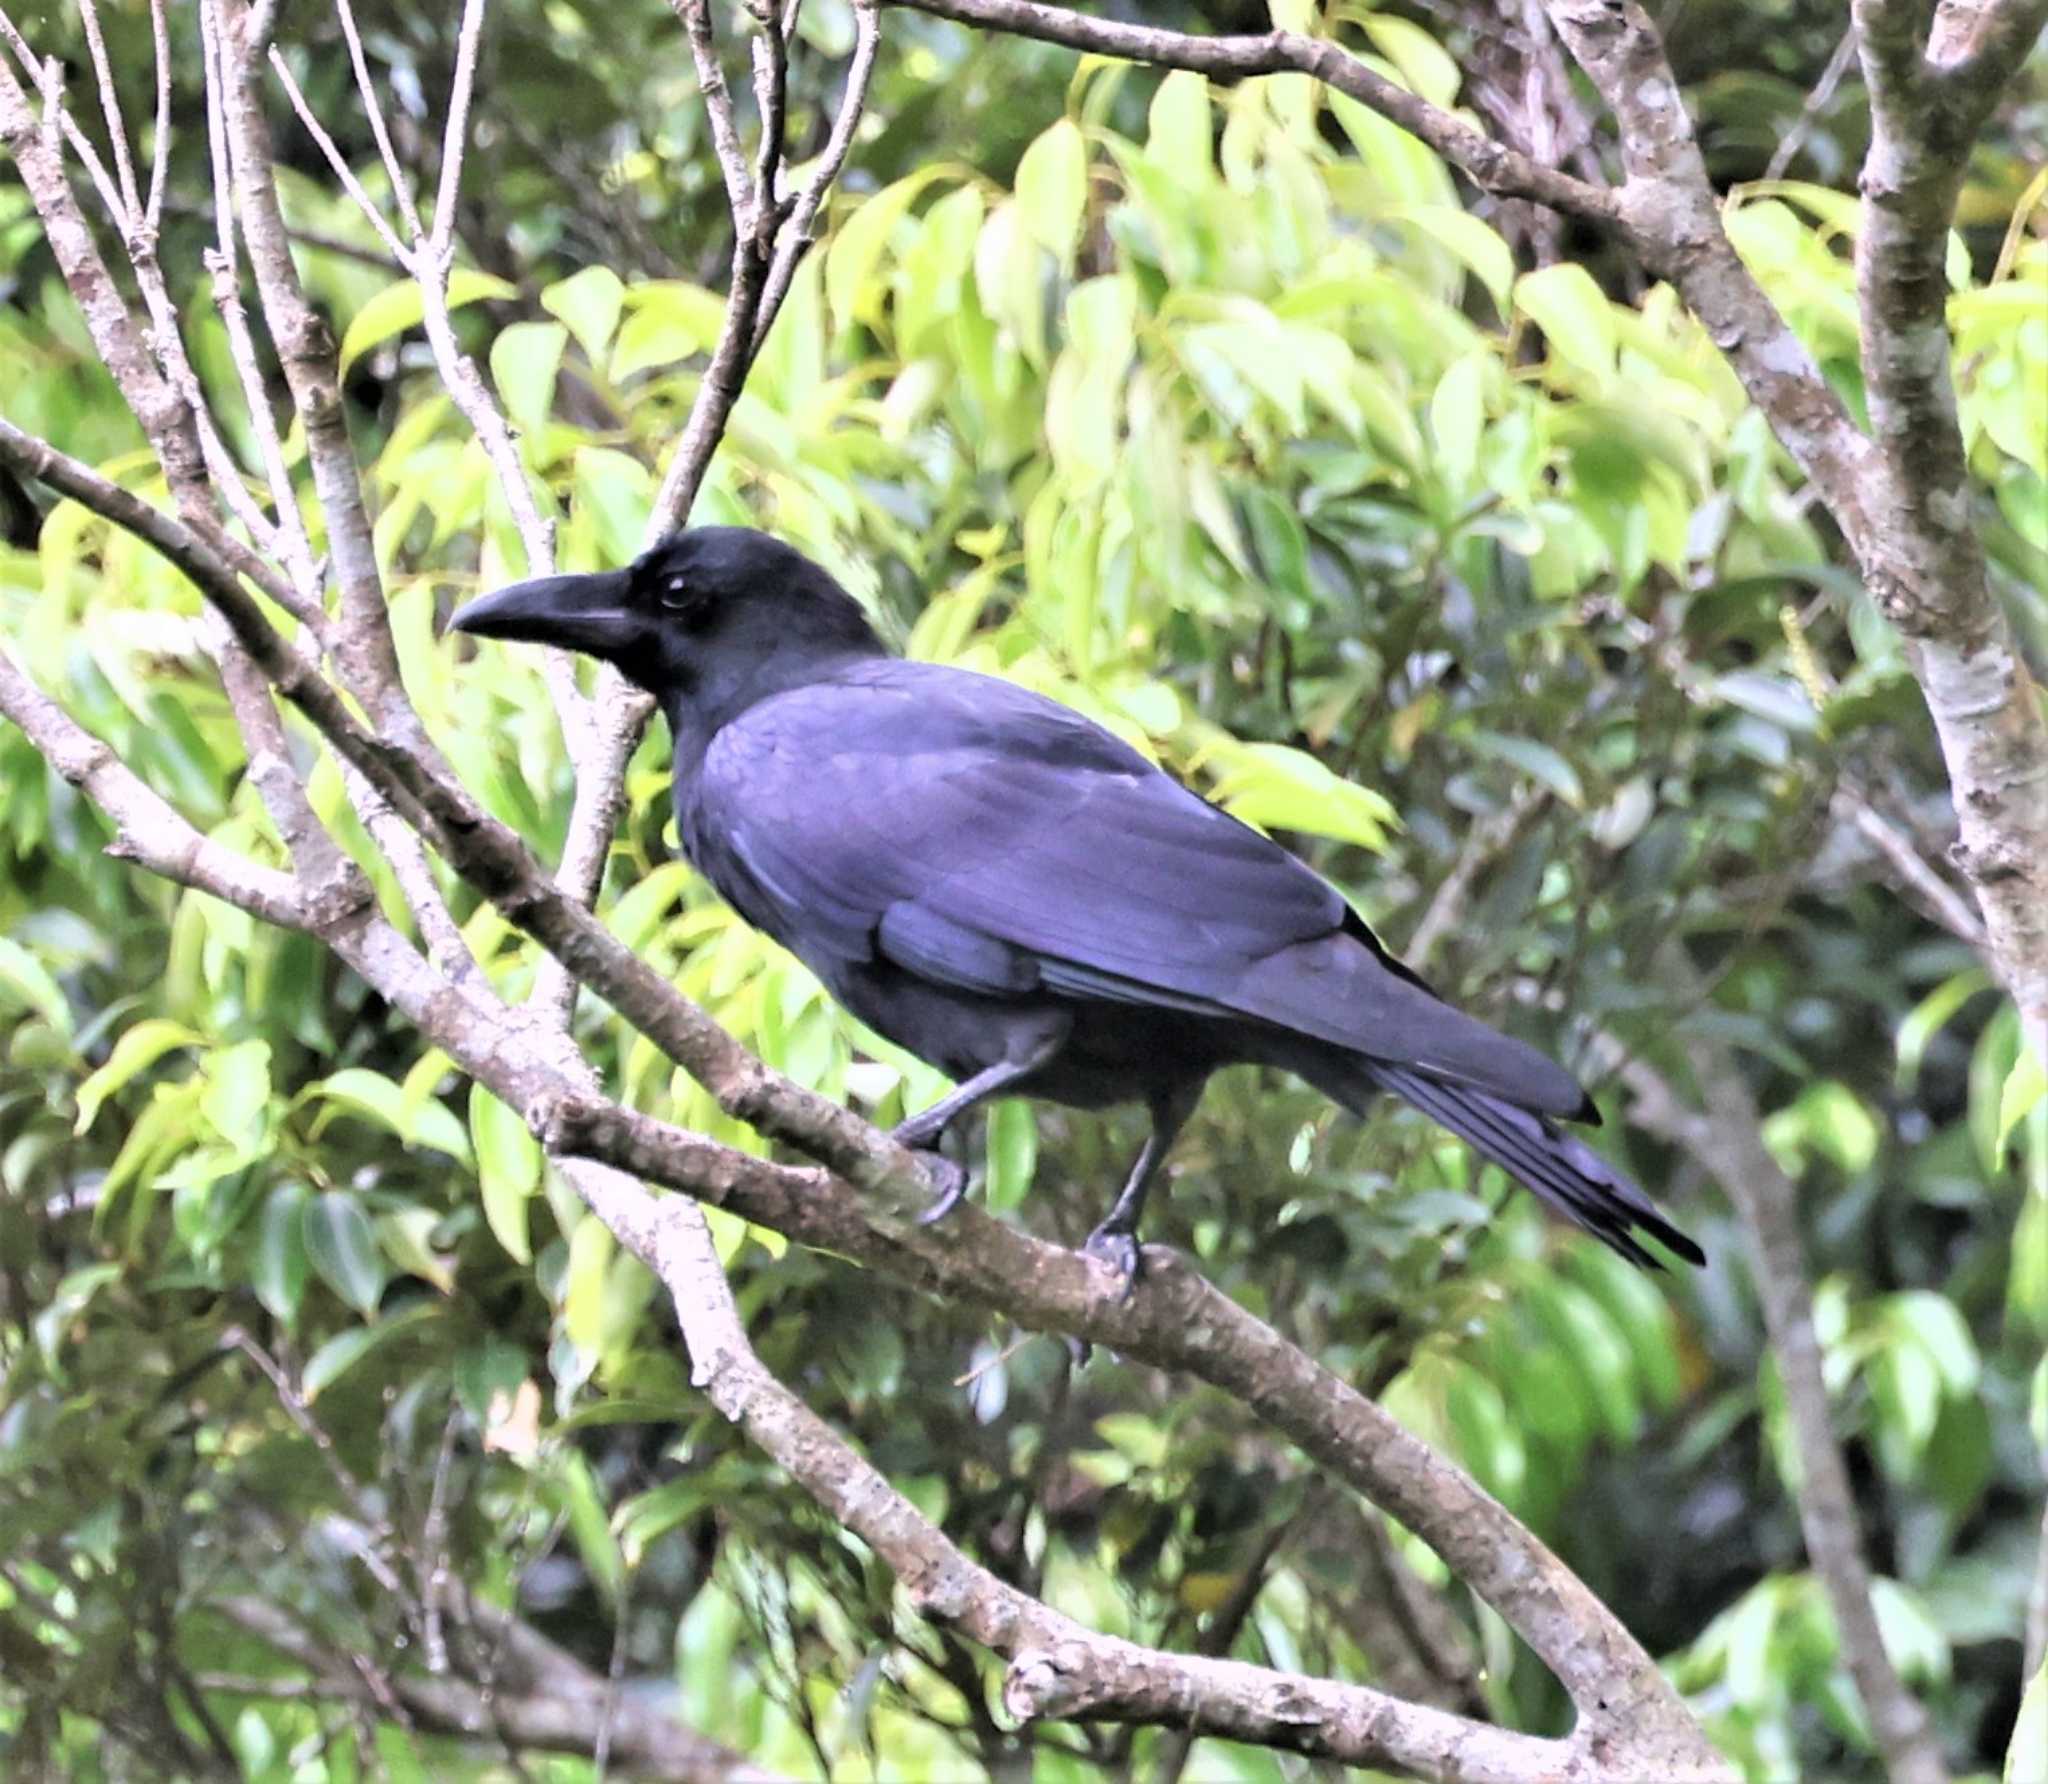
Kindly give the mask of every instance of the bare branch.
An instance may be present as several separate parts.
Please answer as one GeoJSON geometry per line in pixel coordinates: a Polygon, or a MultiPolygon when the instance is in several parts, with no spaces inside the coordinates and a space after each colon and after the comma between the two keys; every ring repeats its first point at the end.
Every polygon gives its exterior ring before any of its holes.
{"type": "Polygon", "coordinates": [[[150,0],[154,62],[156,79],[155,116],[150,187],[144,215],[145,230],[154,237],[160,229],[166,192],[172,129],[172,74],[165,0],[150,0]]]}
{"type": "Polygon", "coordinates": [[[486,0],[465,0],[450,96],[439,187],[430,242],[436,258],[444,262],[452,247],[460,182],[466,146],[468,119],[486,0]]]}
{"type": "MultiPolygon", "coordinates": [[[[298,118],[321,151],[340,183],[396,261],[410,270],[411,255],[351,167],[305,97],[280,50],[273,44],[268,51],[269,64],[284,88],[298,118]]],[[[373,113],[380,137],[382,133],[381,113],[373,113]]]]}
{"type": "Polygon", "coordinates": [[[242,299],[237,263],[232,181],[223,107],[224,76],[217,18],[210,4],[199,9],[207,116],[207,137],[214,182],[216,247],[207,257],[215,305],[222,318],[252,431],[256,436],[277,517],[277,549],[303,602],[291,609],[325,636],[326,616],[321,603],[321,571],[315,561],[298,502],[297,493],[285,462],[268,391],[242,299]]]}
{"type": "Polygon", "coordinates": [[[96,83],[107,128],[128,227],[131,234],[141,227],[144,217],[144,203],[134,167],[121,108],[95,0],[78,0],[79,11],[96,77],[96,83]]]}
{"type": "Polygon", "coordinates": [[[1200,37],[1162,28],[1102,19],[1030,0],[888,0],[894,4],[977,27],[1026,36],[1084,51],[1233,79],[1285,72],[1305,73],[1363,103],[1416,136],[1486,190],[1500,196],[1534,200],[1591,222],[1613,224],[1619,217],[1612,193],[1541,165],[1382,76],[1333,42],[1278,30],[1261,36],[1200,37]]]}
{"type": "Polygon", "coordinates": [[[1768,182],[1780,180],[1792,164],[1819,116],[1831,101],[1843,77],[1856,60],[1856,34],[1853,27],[1844,32],[1823,71],[1803,103],[1800,114],[1773,152],[1763,177],[1768,182]]]}
{"type": "Polygon", "coordinates": [[[23,75],[35,86],[44,104],[46,123],[60,132],[84,166],[109,217],[124,234],[129,227],[127,213],[120,194],[95,147],[62,103],[63,66],[57,58],[39,59],[4,9],[0,9],[0,38],[18,60],[23,75]]]}
{"type": "MultiPolygon", "coordinates": [[[[1830,1406],[1797,1214],[1797,1191],[1762,1141],[1762,1115],[1728,1051],[1694,1032],[1684,1038],[1685,1053],[1704,1105],[1695,1111],[1654,1067],[1641,1059],[1624,1064],[1620,1075],[1636,1096],[1631,1118],[1645,1131],[1660,1134],[1695,1157],[1719,1183],[1741,1215],[1800,1462],[1800,1481],[1795,1496],[1809,1556],[1834,1612],[1844,1658],[1856,1683],[1891,1778],[1907,1784],[1945,1784],[1947,1769],[1924,1705],[1903,1685],[1886,1649],[1876,1615],[1860,1525],[1843,1455],[1833,1435],[1830,1406]]],[[[1658,957],[1663,981],[1681,992],[1698,987],[1690,965],[1674,947],[1658,957]]]]}
{"type": "Polygon", "coordinates": [[[1615,197],[1623,230],[1649,270],[1673,283],[1723,352],[1786,448],[1852,531],[1863,518],[1868,445],[1802,345],[1754,280],[1729,242],[1680,91],[1655,27],[1635,0],[1546,0],[1552,24],[1616,116],[1628,182],[1615,197]]]}
{"type": "Polygon", "coordinates": [[[1994,94],[2008,83],[2048,23],[2048,4],[2042,0],[1942,0],[1930,32],[1929,55],[1930,74],[1946,91],[1965,94],[1988,86],[1994,94]]]}
{"type": "Polygon", "coordinates": [[[333,338],[300,285],[277,197],[269,128],[258,99],[255,64],[267,19],[236,0],[202,0],[216,12],[226,131],[242,227],[258,292],[303,429],[314,486],[322,506],[334,572],[341,591],[341,623],[333,649],[347,679],[383,728],[408,742],[420,740],[420,727],[404,699],[362,487],[344,416],[333,338]]]}
{"type": "MultiPolygon", "coordinates": [[[[231,1621],[308,1671],[313,1694],[357,1701],[366,1691],[401,1708],[403,1716],[422,1731],[469,1740],[496,1739],[510,1752],[525,1748],[590,1756],[604,1680],[538,1631],[480,1600],[464,1596],[463,1615],[511,1646],[515,1663],[509,1677],[488,1683],[377,1668],[373,1681],[362,1673],[360,1659],[319,1640],[269,1601],[242,1595],[214,1606],[231,1621]]],[[[613,1723],[612,1755],[631,1775],[664,1784],[779,1784],[779,1777],[651,1705],[623,1703],[613,1723]]],[[[273,1681],[202,1675],[202,1687],[228,1694],[269,1698],[273,1681]]]]}
{"type": "MultiPolygon", "coordinates": [[[[2038,691],[1991,587],[1974,515],[1951,374],[1952,346],[1946,327],[1946,249],[1970,148],[2009,71],[1940,80],[1924,54],[1924,9],[1887,0],[1858,0],[1855,10],[1871,102],[1872,142],[1861,179],[1864,209],[1855,247],[1865,386],[1877,454],[1875,524],[1856,543],[1874,594],[1904,636],[1943,749],[1959,821],[1958,859],[1976,891],[1997,966],[2019,1008],[2031,1044],[2048,1059],[2048,731],[2038,691]]],[[[2038,26],[2048,7],[2025,0],[1984,16],[2038,26]]]]}
{"type": "Polygon", "coordinates": [[[879,17],[873,0],[855,0],[854,18],[856,37],[843,97],[824,150],[802,188],[779,235],[774,257],[764,283],[751,351],[757,356],[787,295],[800,262],[815,239],[813,231],[822,200],[840,173],[861,122],[879,44],[879,17]]]}
{"type": "Polygon", "coordinates": [[[757,205],[772,218],[779,202],[778,185],[782,169],[787,107],[788,43],[782,31],[779,12],[765,1],[749,9],[758,27],[751,37],[750,46],[760,133],[754,178],[757,205]]]}
{"type": "Polygon", "coordinates": [[[1418,972],[1425,971],[1439,942],[1459,928],[1478,880],[1500,855],[1512,847],[1544,799],[1541,790],[1524,783],[1502,809],[1472,823],[1455,862],[1439,884],[1402,954],[1408,965],[1418,972]]]}
{"type": "Polygon", "coordinates": [[[305,892],[289,874],[259,864],[199,834],[102,744],[35,688],[9,655],[0,651],[0,712],[20,728],[59,775],[90,797],[116,824],[117,840],[109,851],[179,884],[216,896],[285,929],[305,929],[312,921],[305,892]]]}
{"type": "Polygon", "coordinates": [[[737,231],[743,234],[753,209],[754,195],[744,150],[740,144],[732,100],[719,57],[708,0],[671,0],[672,8],[683,24],[692,52],[711,131],[714,150],[726,184],[729,208],[737,231]]]}
{"type": "MultiPolygon", "coordinates": [[[[336,11],[349,51],[359,91],[401,220],[411,238],[418,240],[424,232],[407,174],[394,148],[384,110],[371,74],[350,0],[335,0],[336,11]]],[[[275,49],[270,53],[273,66],[279,66],[275,49]]],[[[337,159],[329,149],[330,160],[337,159]]]]}
{"type": "Polygon", "coordinates": [[[597,1181],[580,1169],[574,1179],[581,1194],[659,1277],[672,1297],[692,1361],[692,1381],[828,1512],[890,1564],[914,1605],[1009,1659],[1004,1704],[1013,1717],[1163,1722],[1357,1764],[1391,1765],[1437,1777],[1508,1781],[1569,1772],[1585,1749],[1501,1731],[1360,1687],[1335,1685],[1218,1658],[1163,1654],[1077,1625],[976,1565],[761,1364],[748,1345],[709,1231],[695,1208],[675,1215],[622,1178],[597,1181]]]}
{"type": "Polygon", "coordinates": [[[1879,811],[1859,788],[1846,784],[1837,790],[1836,803],[1852,824],[1890,864],[1902,885],[1911,891],[1934,919],[1989,960],[1990,956],[1984,923],[1969,902],[1923,857],[1913,841],[1879,811]]]}

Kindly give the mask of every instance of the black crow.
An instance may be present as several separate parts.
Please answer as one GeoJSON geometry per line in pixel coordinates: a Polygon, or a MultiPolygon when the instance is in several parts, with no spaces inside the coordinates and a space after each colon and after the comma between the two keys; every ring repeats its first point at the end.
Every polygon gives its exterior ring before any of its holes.
{"type": "MultiPolygon", "coordinates": [[[[1555,1122],[1599,1119],[1584,1089],[1552,1060],[1451,1007],[1387,951],[1334,889],[1275,842],[1204,800],[1077,711],[1000,679],[890,656],[855,600],[795,549],[753,530],[707,526],[678,533],[619,571],[528,580],[466,604],[450,624],[475,635],[562,646],[610,661],[659,700],[674,735],[674,800],[684,853],[744,918],[788,947],[864,1023],[957,1079],[959,1088],[895,1130],[902,1143],[934,1152],[953,1118],[995,1094],[1024,1094],[1084,1108],[1141,1100],[1153,1130],[1088,1250],[1132,1281],[1141,1258],[1135,1234],[1147,1188],[1213,1070],[1242,1061],[1288,1068],[1354,1112],[1379,1091],[1404,1097],[1533,1190],[1547,1205],[1639,1264],[1654,1264],[1637,1229],[1697,1264],[1704,1256],[1622,1173],[1555,1122]]],[[[939,1160],[933,1219],[957,1202],[965,1174],[939,1160]]]]}

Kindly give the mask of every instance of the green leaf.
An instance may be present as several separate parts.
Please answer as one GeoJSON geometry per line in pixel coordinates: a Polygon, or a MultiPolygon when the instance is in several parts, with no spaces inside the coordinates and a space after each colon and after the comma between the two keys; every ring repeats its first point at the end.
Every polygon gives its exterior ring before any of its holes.
{"type": "Polygon", "coordinates": [[[1946,1392],[1959,1397],[1976,1392],[1980,1374],[1980,1358],[1974,1338],[1956,1305],[1941,1294],[1926,1290],[1906,1290],[1889,1297],[1886,1316],[1930,1354],[1939,1370],[1946,1392]]]}
{"type": "Polygon", "coordinates": [[[1031,1184],[1037,1159],[1038,1131],[1033,1107],[1024,1099],[1008,1098],[994,1103],[987,1122],[987,1151],[986,1200],[990,1213],[1007,1213],[1020,1205],[1031,1184]]]}
{"type": "Polygon", "coordinates": [[[1972,966],[1951,976],[1924,998],[1900,1023],[1897,1039],[1897,1088],[1909,1093],[1917,1083],[1922,1062],[1932,1039],[1953,1019],[1970,999],[1993,984],[1987,969],[1972,966]]]}
{"type": "Polygon", "coordinates": [[[624,287],[617,274],[604,265],[594,265],[545,288],[540,295],[541,306],[567,326],[593,367],[604,367],[605,353],[616,327],[623,307],[624,287]]]}
{"type": "Polygon", "coordinates": [[[1488,354],[1475,350],[1453,363],[1438,382],[1430,402],[1429,417],[1437,467],[1444,483],[1455,493],[1470,487],[1476,472],[1480,437],[1485,420],[1484,383],[1488,354]]]}
{"type": "Polygon", "coordinates": [[[1064,268],[1069,264],[1079,240],[1087,196],[1086,144],[1076,123],[1063,117],[1038,136],[1025,151],[1015,174],[1015,195],[1024,227],[1035,241],[1055,254],[1064,268]]]}
{"type": "Polygon", "coordinates": [[[561,323],[520,322],[502,330],[491,346],[490,361],[493,381],[510,421],[525,435],[537,434],[549,417],[556,378],[569,333],[561,323]]]}
{"type": "Polygon", "coordinates": [[[224,1139],[247,1154],[261,1145],[266,1126],[265,1117],[270,1096],[270,1045],[253,1039],[209,1055],[202,1070],[207,1084],[201,1099],[201,1112],[224,1139]]]}
{"type": "Polygon", "coordinates": [[[1512,764],[1575,809],[1583,808],[1585,796],[1577,771],[1555,748],[1534,739],[1483,730],[1473,730],[1464,739],[1477,753],[1512,764]]]}
{"type": "Polygon", "coordinates": [[[607,376],[614,384],[650,367],[675,363],[711,348],[719,335],[725,311],[724,301],[717,294],[683,281],[654,281],[632,287],[623,297],[630,314],[617,333],[607,376]]]}
{"type": "Polygon", "coordinates": [[[1452,107],[1462,79],[1457,63],[1429,32],[1414,23],[1388,13],[1373,11],[1363,20],[1367,34],[1377,49],[1393,63],[1405,86],[1440,109],[1452,107]]]}
{"type": "Polygon", "coordinates": [[[17,1005],[38,1011],[50,1027],[68,1040],[74,1031],[68,1004],[60,987],[42,963],[22,945],[7,937],[0,937],[0,994],[11,998],[17,1005]]]}
{"type": "Polygon", "coordinates": [[[1997,1132],[1997,1147],[2002,1153],[2014,1131],[2048,1095],[2048,1075],[2040,1055],[2032,1046],[2023,1044],[2011,1070],[2005,1080],[2000,1099],[1997,1132]]]}
{"type": "Polygon", "coordinates": [[[1390,213],[1392,218],[1415,226],[1459,261],[1486,287],[1498,311],[1505,317],[1510,303],[1510,289],[1515,273],[1513,253],[1501,236],[1486,222],[1454,204],[1401,207],[1390,213]]]}
{"type": "Polygon", "coordinates": [[[462,1125],[445,1105],[433,1100],[408,1110],[401,1086],[386,1076],[362,1067],[349,1067],[309,1086],[301,1096],[335,1105],[314,1123],[313,1137],[317,1138],[336,1114],[347,1113],[372,1121],[407,1143],[430,1146],[468,1164],[472,1162],[469,1141],[462,1125]]]}
{"type": "Polygon", "coordinates": [[[306,1256],[313,1269],[345,1303],[367,1316],[375,1314],[389,1276],[369,1220],[353,1196],[337,1191],[327,1191],[314,1198],[303,1210],[301,1226],[306,1256]]]}
{"type": "Polygon", "coordinates": [[[469,1120],[486,1223],[506,1252],[523,1265],[532,1262],[526,1205],[541,1186],[543,1161],[541,1148],[519,1115],[478,1084],[470,1089],[469,1120]]]}
{"type": "Polygon", "coordinates": [[[1510,1414],[1500,1389],[1491,1379],[1467,1364],[1454,1365],[1444,1397],[1445,1416],[1463,1457],[1493,1493],[1512,1504],[1518,1499],[1526,1481],[1527,1453],[1523,1433],[1510,1414]]]}
{"type": "Polygon", "coordinates": [[[309,1269],[301,1220],[309,1192],[305,1184],[294,1181],[277,1185],[265,1202],[253,1271],[253,1285],[260,1301],[287,1329],[295,1323],[309,1269]]]}
{"type": "Polygon", "coordinates": [[[182,1024],[162,1018],[148,1018],[125,1030],[106,1061],[79,1085],[76,1095],[78,1111],[73,1132],[81,1136],[88,1131],[107,1098],[117,1093],[175,1048],[203,1045],[203,1036],[182,1024]]]}
{"type": "Polygon", "coordinates": [[[1095,1420],[1095,1429],[1106,1442],[1141,1468],[1156,1469],[1166,1464],[1170,1451],[1170,1435],[1165,1426],[1150,1416],[1138,1413],[1111,1413],[1095,1420]]]}
{"type": "Polygon", "coordinates": [[[301,1378],[301,1392],[308,1403],[373,1352],[439,1314],[431,1297],[414,1301],[387,1318],[346,1329],[322,1345],[307,1362],[301,1378]]]}
{"type": "Polygon", "coordinates": [[[593,1216],[579,1220],[570,1236],[568,1265],[565,1273],[563,1297],[563,1326],[570,1339],[585,1352],[596,1353],[601,1349],[606,1326],[607,1295],[610,1279],[610,1268],[617,1246],[608,1229],[593,1216]]]}
{"type": "Polygon", "coordinates": [[[1525,275],[1515,284],[1514,306],[1543,330],[1555,358],[1591,375],[1597,388],[1614,375],[1616,355],[1616,335],[1607,298],[1587,271],[1574,262],[1561,262],[1525,275]]]}
{"type": "Polygon", "coordinates": [[[603,1495],[584,1455],[570,1448],[562,1456],[555,1485],[574,1542],[584,1564],[610,1601],[616,1604],[625,1579],[627,1564],[607,1518],[603,1495]]]}
{"type": "Polygon", "coordinates": [[[852,209],[839,224],[826,257],[825,282],[827,301],[835,331],[843,330],[855,320],[878,322],[882,312],[882,287],[872,278],[890,236],[920,192],[945,170],[936,165],[929,165],[877,192],[852,209]]]}
{"type": "Polygon", "coordinates": [[[722,1497],[718,1483],[697,1475],[669,1481],[624,1501],[610,1519],[627,1568],[637,1568],[646,1553],[660,1538],[722,1497]]]}
{"type": "Polygon", "coordinates": [[[1244,744],[1232,740],[1211,754],[1223,769],[1211,796],[1242,821],[1268,828],[1290,829],[1340,838],[1376,850],[1384,847],[1388,828],[1397,821],[1392,806],[1378,794],[1337,777],[1312,755],[1286,746],[1266,743],[1244,744]]]}
{"type": "MultiPolygon", "coordinates": [[[[358,309],[344,334],[338,368],[344,376],[356,359],[375,346],[421,323],[424,313],[423,299],[417,282],[408,275],[385,287],[358,309]]],[[[451,311],[481,300],[516,298],[517,289],[500,278],[474,269],[456,268],[448,279],[447,306],[451,311]]]]}
{"type": "Polygon", "coordinates": [[[1167,75],[1156,91],[1149,110],[1148,153],[1183,184],[1205,188],[1213,178],[1213,115],[1208,83],[1204,75],[1178,69],[1167,75]]]}

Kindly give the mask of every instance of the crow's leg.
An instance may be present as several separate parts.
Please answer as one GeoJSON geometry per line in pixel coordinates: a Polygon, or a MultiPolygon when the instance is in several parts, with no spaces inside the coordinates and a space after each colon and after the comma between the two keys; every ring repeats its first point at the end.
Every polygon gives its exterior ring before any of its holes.
{"type": "Polygon", "coordinates": [[[1153,1126],[1113,1207],[1084,1243],[1086,1253],[1109,1266],[1123,1279],[1123,1295],[1128,1298],[1141,1272],[1142,1255],[1135,1231],[1150,1187],[1177,1136],[1193,1112],[1201,1096],[1205,1080],[1198,1078],[1183,1082],[1152,1098],[1149,1105],[1153,1126]]]}
{"type": "Polygon", "coordinates": [[[1048,1063],[1066,1039],[1064,1029],[1037,1044],[1020,1059],[1000,1061],[976,1074],[931,1107],[898,1124],[891,1136],[901,1145],[930,1154],[930,1173],[940,1192],[919,1218],[919,1224],[931,1224],[945,1217],[962,1199],[969,1179],[964,1168],[944,1156],[939,1147],[945,1131],[954,1119],[976,1104],[998,1093],[1048,1063]]]}

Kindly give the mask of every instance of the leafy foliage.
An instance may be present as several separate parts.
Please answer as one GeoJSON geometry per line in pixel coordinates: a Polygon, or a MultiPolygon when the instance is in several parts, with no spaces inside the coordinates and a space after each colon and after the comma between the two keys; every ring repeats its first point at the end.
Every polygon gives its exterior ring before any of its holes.
{"type": "MultiPolygon", "coordinates": [[[[885,71],[881,133],[765,348],[693,518],[763,523],[823,560],[920,655],[1006,674],[1074,703],[1307,855],[1397,940],[1457,873],[1473,895],[1433,966],[1444,986],[1603,1081],[1623,1048],[1679,1074],[1678,1030],[1739,1049],[1803,1202],[1828,1369],[1882,1571],[1880,1616],[1955,1752],[1994,1766],[2018,1705],[2016,1656],[2048,1429],[2048,1097],[1971,955],[1881,888],[1830,803],[1850,783],[1931,831],[1942,778],[1899,648],[1716,351],[1664,287],[1627,301],[1577,263],[1528,266],[1429,151],[1360,107],[1285,76],[1230,88],[1085,64],[1061,104],[1042,52],[916,28],[885,71]],[[1713,986],[1702,1007],[1676,1007],[1656,961],[1675,938],[1713,986]],[[1019,141],[1020,89],[1054,121],[1019,141]]],[[[694,1391],[651,1279],[555,1179],[522,1125],[310,944],[108,859],[105,824],[11,732],[0,733],[0,1013],[1,1743],[90,1779],[101,1739],[191,1752],[220,1734],[249,1778],[484,1775],[484,1763],[390,1723],[353,1754],[334,1706],[194,1686],[194,1674],[289,1675],[217,1607],[248,1593],[349,1644],[408,1644],[373,1569],[446,1563],[460,1580],[769,1766],[847,1778],[998,1771],[1025,1745],[1044,1780],[1122,1775],[1160,1736],[999,1728],[971,1656],[909,1615],[870,1555],[786,1491],[694,1391]],[[276,1357],[331,1449],[284,1403],[256,1357],[276,1357]]],[[[1870,1751],[1788,1496],[1797,1474],[1738,1233],[1683,1159],[1612,1120],[1605,1143],[1708,1237],[1709,1272],[1653,1281],[1555,1229],[1444,1135],[1397,1114],[1356,1129],[1298,1085],[1242,1071],[1215,1085],[1154,1234],[1468,1466],[1622,1610],[1753,1777],[1850,1775],[1870,1751]]],[[[712,1212],[756,1345],[972,1554],[1098,1628],[1173,1644],[1211,1630],[1248,1566],[1268,1570],[1235,1652],[1393,1683],[1402,1658],[1372,1557],[1453,1593],[1451,1677],[1511,1725],[1554,1730],[1566,1711],[1553,1685],[1405,1534],[1369,1527],[1218,1397],[928,1303],[712,1212]]],[[[508,141],[451,295],[573,569],[628,557],[720,314],[673,225],[707,189],[702,145],[638,121],[597,198],[508,141]]],[[[450,760],[493,811],[550,851],[568,823],[569,770],[528,652],[435,640],[450,600],[523,569],[511,515],[418,344],[418,294],[354,255],[313,247],[304,266],[343,343],[405,680],[450,760]]],[[[209,835],[281,859],[212,674],[196,595],[126,536],[63,503],[0,559],[0,624],[37,678],[209,835]]],[[[840,1015],[805,970],[736,919],[674,858],[659,737],[635,760],[604,920],[776,1068],[887,1121],[931,1102],[943,1081],[840,1015]]],[[[2021,214],[2003,251],[1951,253],[1962,416],[2003,594],[2038,651],[2048,650],[2047,244],[2021,214]]],[[[161,500],[11,188],[0,188],[9,413],[161,500]]],[[[555,9],[563,44],[538,62],[506,49],[493,113],[562,135],[628,87],[669,120],[695,117],[661,11],[555,9]]],[[[1736,241],[1840,387],[1858,399],[1845,196],[1780,180],[1731,203],[1736,241]]],[[[1008,1103],[991,1116],[983,1192],[993,1208],[1071,1243],[1091,1226],[1136,1129],[1008,1103]]],[[[760,1145],[601,1009],[578,1038],[629,1101],[740,1146],[760,1145]]],[[[1412,22],[1370,17],[1381,71],[1448,104],[1459,68],[1412,22]]],[[[530,982],[535,951],[452,884],[469,944],[501,987],[530,982]]],[[[307,178],[287,188],[295,226],[374,250],[346,201],[307,178]]],[[[325,758],[312,781],[318,812],[404,912],[325,758]]],[[[198,275],[179,296],[202,378],[233,376],[198,275]]],[[[427,24],[396,22],[377,52],[400,68],[440,52],[427,24]]],[[[1212,1775],[1292,1775],[1286,1761],[1230,1750],[1212,1775]]]]}

